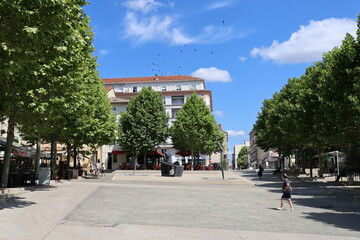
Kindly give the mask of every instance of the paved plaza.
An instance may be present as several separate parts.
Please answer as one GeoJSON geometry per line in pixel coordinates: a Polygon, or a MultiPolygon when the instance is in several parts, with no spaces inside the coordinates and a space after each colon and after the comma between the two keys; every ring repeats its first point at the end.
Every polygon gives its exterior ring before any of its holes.
{"type": "Polygon", "coordinates": [[[277,211],[281,194],[281,180],[279,176],[273,176],[270,171],[265,171],[263,179],[258,179],[255,171],[245,171],[226,171],[224,181],[220,171],[203,171],[185,172],[182,178],[162,177],[159,171],[137,171],[134,177],[131,171],[117,171],[97,179],[82,179],[69,181],[53,182],[47,187],[11,190],[16,196],[12,201],[8,201],[0,210],[0,239],[47,239],[119,239],[123,240],[148,239],[222,239],[278,239],[282,238],[299,239],[360,239],[360,191],[359,187],[334,186],[319,182],[306,182],[290,177],[294,189],[293,198],[295,211],[277,211]]]}

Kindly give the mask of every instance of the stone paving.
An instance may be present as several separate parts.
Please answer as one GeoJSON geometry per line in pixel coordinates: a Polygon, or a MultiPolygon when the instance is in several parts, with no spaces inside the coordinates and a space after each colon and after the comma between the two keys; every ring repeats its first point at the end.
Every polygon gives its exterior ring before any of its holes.
{"type": "Polygon", "coordinates": [[[270,171],[265,171],[262,179],[258,179],[254,171],[226,171],[224,181],[220,171],[204,171],[184,172],[183,177],[161,177],[160,171],[137,171],[133,176],[131,171],[117,171],[95,179],[82,179],[69,181],[53,182],[48,187],[24,189],[11,201],[6,203],[0,210],[0,239],[76,239],[83,238],[122,239],[267,239],[291,238],[296,239],[360,239],[360,189],[355,187],[333,186],[290,179],[294,188],[293,199],[295,211],[277,211],[281,194],[281,180],[279,176],[273,176],[270,171]]]}

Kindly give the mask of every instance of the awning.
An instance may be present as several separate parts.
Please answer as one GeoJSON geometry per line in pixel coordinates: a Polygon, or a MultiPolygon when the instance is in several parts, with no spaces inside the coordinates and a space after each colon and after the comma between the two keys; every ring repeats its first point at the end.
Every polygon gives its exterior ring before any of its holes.
{"type": "Polygon", "coordinates": [[[155,151],[147,153],[147,155],[159,157],[165,157],[165,155],[161,152],[158,150],[155,151]]]}
{"type": "Polygon", "coordinates": [[[183,150],[175,153],[178,155],[180,155],[184,157],[186,156],[190,156],[191,155],[191,151],[185,150],[183,150]]]}
{"type": "Polygon", "coordinates": [[[110,153],[114,155],[119,154],[126,154],[126,152],[124,151],[113,151],[110,153]]]}

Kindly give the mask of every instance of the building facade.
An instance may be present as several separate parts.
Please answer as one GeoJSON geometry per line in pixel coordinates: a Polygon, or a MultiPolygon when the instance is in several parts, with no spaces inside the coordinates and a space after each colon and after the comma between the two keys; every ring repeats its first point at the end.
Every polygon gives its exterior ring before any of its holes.
{"type": "MultiPolygon", "coordinates": [[[[103,79],[104,84],[107,91],[112,106],[113,112],[119,117],[122,112],[126,111],[126,107],[131,98],[135,96],[145,87],[150,87],[157,92],[161,93],[163,97],[163,102],[167,113],[169,117],[169,125],[170,127],[175,120],[178,112],[186,101],[186,100],[194,92],[203,99],[212,112],[212,92],[205,89],[205,81],[202,79],[184,75],[174,76],[155,76],[149,77],[115,78],[103,79]]],[[[98,154],[102,162],[104,162],[108,169],[119,169],[122,163],[129,162],[129,157],[115,141],[112,145],[103,146],[101,150],[98,154]]],[[[177,151],[172,144],[171,139],[168,139],[166,142],[160,145],[156,149],[160,156],[165,153],[170,156],[172,161],[178,161],[181,163],[187,163],[189,157],[184,155],[179,155],[177,151]]],[[[206,166],[209,162],[209,156],[201,156],[200,158],[206,166]]]]}
{"type": "Polygon", "coordinates": [[[248,146],[248,155],[247,162],[249,167],[250,165],[250,141],[244,141],[244,144],[240,144],[234,145],[232,158],[233,160],[233,165],[235,169],[237,166],[237,161],[238,155],[241,149],[246,146],[247,148],[248,146]]]}
{"type": "MultiPolygon", "coordinates": [[[[223,157],[223,161],[226,161],[228,157],[228,133],[225,131],[223,131],[222,126],[221,124],[218,124],[218,128],[221,133],[223,134],[224,138],[222,147],[223,153],[222,151],[223,157]]],[[[209,163],[216,163],[220,164],[221,162],[221,153],[219,152],[215,152],[217,153],[212,153],[209,160],[209,163]]]]}
{"type": "Polygon", "coordinates": [[[258,147],[256,143],[256,135],[254,129],[252,129],[249,135],[250,137],[250,166],[255,167],[259,166],[260,164],[265,168],[275,169],[279,167],[279,156],[277,152],[273,149],[269,149],[269,151],[265,151],[258,147]]]}

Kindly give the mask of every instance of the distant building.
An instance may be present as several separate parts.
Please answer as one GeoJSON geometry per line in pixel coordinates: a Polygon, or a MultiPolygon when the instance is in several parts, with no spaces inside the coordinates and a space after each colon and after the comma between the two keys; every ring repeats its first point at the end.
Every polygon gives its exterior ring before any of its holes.
{"type": "MultiPolygon", "coordinates": [[[[229,156],[228,155],[228,133],[224,131],[223,132],[222,125],[220,124],[218,124],[218,128],[223,135],[224,136],[223,147],[222,145],[223,150],[222,155],[223,153],[223,161],[225,161],[227,160],[229,156]]],[[[211,158],[210,163],[220,163],[221,161],[221,156],[220,152],[215,153],[211,154],[211,158]]]]}
{"type": "Polygon", "coordinates": [[[260,164],[264,167],[274,169],[279,167],[280,165],[279,158],[278,160],[279,155],[278,154],[275,150],[271,149],[269,151],[265,151],[256,145],[256,135],[254,129],[252,129],[249,135],[250,135],[250,166],[259,166],[260,164]]]}
{"type": "MultiPolygon", "coordinates": [[[[170,127],[175,120],[178,112],[186,101],[186,100],[194,92],[203,99],[212,112],[212,92],[205,89],[205,82],[203,79],[185,75],[173,76],[159,76],[155,75],[150,77],[115,78],[103,79],[104,84],[111,102],[113,112],[119,117],[122,112],[126,111],[126,107],[131,98],[137,95],[143,87],[150,87],[157,92],[160,92],[163,96],[163,102],[167,113],[169,117],[169,125],[170,127]]],[[[99,158],[104,162],[108,169],[118,169],[121,164],[129,161],[130,156],[125,152],[122,149],[116,141],[111,145],[103,146],[99,153],[99,158]]],[[[158,146],[155,153],[160,157],[164,156],[164,154],[171,155],[173,161],[180,161],[182,164],[188,162],[189,157],[187,152],[179,152],[174,148],[170,138],[166,142],[158,146]]],[[[209,156],[202,155],[200,158],[204,165],[209,165],[209,156]]]]}
{"type": "Polygon", "coordinates": [[[246,146],[247,148],[248,146],[248,164],[250,167],[250,141],[244,141],[244,144],[240,144],[234,145],[232,158],[233,160],[233,165],[236,169],[237,165],[237,161],[238,155],[241,149],[246,146]]]}

